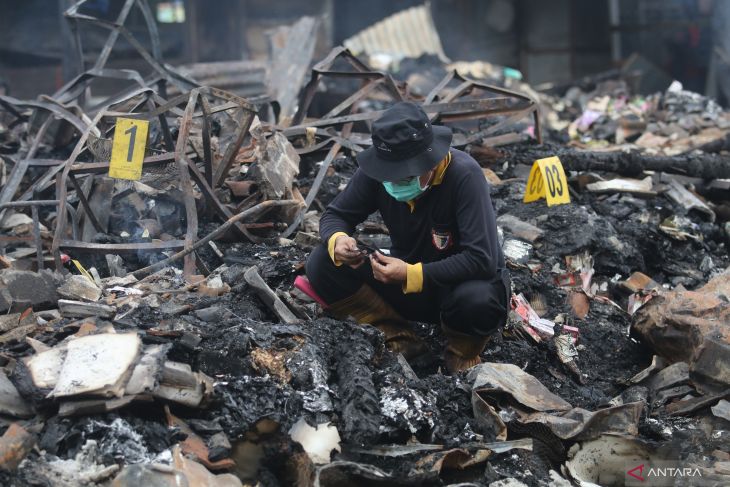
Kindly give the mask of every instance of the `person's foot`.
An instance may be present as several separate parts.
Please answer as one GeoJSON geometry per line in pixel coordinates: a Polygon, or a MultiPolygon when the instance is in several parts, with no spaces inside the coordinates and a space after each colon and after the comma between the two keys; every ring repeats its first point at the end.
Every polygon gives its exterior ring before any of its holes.
{"type": "Polygon", "coordinates": [[[388,349],[394,353],[401,353],[406,360],[410,360],[428,352],[428,347],[424,341],[416,334],[408,323],[381,323],[375,326],[385,334],[385,344],[388,349]]]}
{"type": "Polygon", "coordinates": [[[481,363],[479,355],[472,357],[462,357],[448,350],[446,350],[444,357],[445,366],[448,372],[452,375],[469,369],[481,363]]]}
{"type": "Polygon", "coordinates": [[[481,363],[480,354],[484,349],[489,340],[490,336],[474,336],[459,332],[448,327],[442,324],[442,329],[447,341],[446,348],[444,354],[444,360],[447,371],[451,374],[461,372],[481,363]]]}
{"type": "Polygon", "coordinates": [[[412,325],[395,310],[378,294],[367,284],[363,284],[356,293],[342,300],[330,305],[328,311],[334,316],[340,319],[345,319],[350,315],[360,324],[374,326],[384,333],[386,347],[395,353],[400,353],[408,360],[423,354],[429,350],[425,343],[418,336],[413,329],[412,325]]]}

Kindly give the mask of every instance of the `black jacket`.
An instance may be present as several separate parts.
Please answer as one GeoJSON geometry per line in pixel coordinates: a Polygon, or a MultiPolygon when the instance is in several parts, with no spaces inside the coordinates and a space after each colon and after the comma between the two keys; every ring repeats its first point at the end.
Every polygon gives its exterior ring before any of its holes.
{"type": "Polygon", "coordinates": [[[489,279],[499,275],[499,271],[505,267],[503,254],[499,245],[494,210],[491,202],[489,186],[480,167],[472,157],[462,151],[451,149],[452,159],[440,184],[433,186],[415,201],[415,207],[413,211],[408,203],[398,202],[387,193],[382,184],[357,170],[345,190],[334,199],[322,216],[320,223],[320,233],[324,243],[338,230],[352,235],[356,226],[377,209],[389,230],[392,243],[391,254],[411,264],[422,262],[423,268],[424,288],[431,285],[446,286],[469,280],[489,279]]]}

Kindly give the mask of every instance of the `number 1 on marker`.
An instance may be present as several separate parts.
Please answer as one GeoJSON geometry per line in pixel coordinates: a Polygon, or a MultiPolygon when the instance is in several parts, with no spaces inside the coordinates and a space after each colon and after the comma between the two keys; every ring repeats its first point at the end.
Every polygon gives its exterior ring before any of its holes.
{"type": "Polygon", "coordinates": [[[136,134],[137,130],[137,126],[133,125],[124,132],[126,134],[130,134],[129,149],[128,148],[127,162],[132,162],[132,158],[134,151],[134,147],[136,134]]]}
{"type": "Polygon", "coordinates": [[[140,180],[142,173],[142,168],[148,131],[149,122],[145,120],[118,118],[116,124],[112,147],[112,152],[109,171],[109,176],[113,178],[131,180],[140,180]]]}

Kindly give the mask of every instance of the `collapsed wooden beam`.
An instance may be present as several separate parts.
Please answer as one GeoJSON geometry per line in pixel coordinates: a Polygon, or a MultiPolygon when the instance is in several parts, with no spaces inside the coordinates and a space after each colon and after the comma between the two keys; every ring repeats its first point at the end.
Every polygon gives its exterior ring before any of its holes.
{"type": "Polygon", "coordinates": [[[636,152],[598,152],[580,151],[550,144],[530,145],[523,144],[506,149],[504,159],[516,163],[530,165],[536,160],[558,155],[565,169],[575,171],[590,171],[611,172],[626,176],[638,176],[642,171],[647,170],[692,176],[708,180],[730,178],[730,157],[714,154],[696,153],[674,156],[666,156],[648,155],[636,152]]]}

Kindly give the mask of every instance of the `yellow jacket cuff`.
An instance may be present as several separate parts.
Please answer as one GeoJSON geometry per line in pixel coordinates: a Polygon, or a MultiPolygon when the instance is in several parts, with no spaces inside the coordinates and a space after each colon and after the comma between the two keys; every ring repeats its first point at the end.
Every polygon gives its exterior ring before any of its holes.
{"type": "Polygon", "coordinates": [[[403,293],[420,293],[423,289],[423,272],[422,263],[417,263],[415,264],[407,264],[407,268],[406,281],[403,286],[403,293]]]}
{"type": "Polygon", "coordinates": [[[335,244],[337,237],[342,236],[349,236],[344,232],[335,232],[329,239],[327,245],[329,255],[335,266],[339,266],[343,263],[337,261],[335,257],[335,244]]]}

